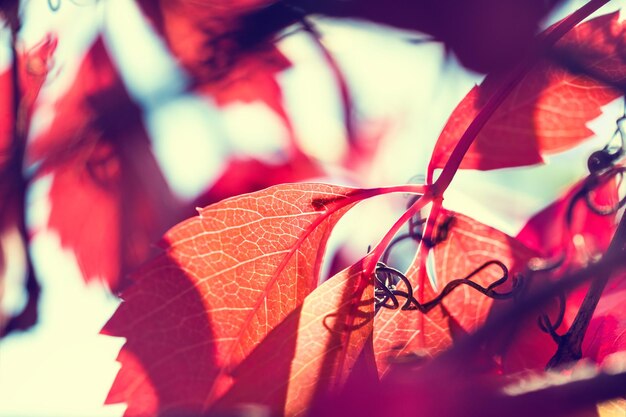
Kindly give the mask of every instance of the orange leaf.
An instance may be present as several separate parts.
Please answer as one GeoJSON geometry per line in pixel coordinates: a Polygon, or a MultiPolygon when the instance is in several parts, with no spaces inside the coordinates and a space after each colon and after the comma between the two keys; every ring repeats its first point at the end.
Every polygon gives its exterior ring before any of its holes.
{"type": "MultiPolygon", "coordinates": [[[[123,294],[124,301],[105,328],[105,332],[128,338],[119,358],[123,365],[110,393],[108,402],[128,402],[128,416],[170,413],[199,413],[211,408],[237,382],[236,369],[255,352],[263,357],[265,350],[259,344],[274,331],[289,334],[285,343],[292,339],[297,320],[293,313],[318,284],[321,264],[328,235],[339,218],[357,201],[365,197],[361,191],[343,187],[312,184],[296,184],[272,187],[262,191],[225,200],[200,210],[199,215],[180,224],[168,232],[163,242],[166,251],[138,271],[135,284],[123,294]]],[[[328,297],[329,306],[344,304],[325,291],[344,293],[345,289],[333,289],[344,280],[354,276],[352,272],[348,278],[336,278],[321,288],[312,299],[328,297]]],[[[319,329],[318,316],[327,304],[311,306],[316,317],[300,317],[300,326],[308,320],[319,329]]],[[[310,338],[325,343],[329,336],[322,333],[310,338]]],[[[297,335],[308,340],[307,331],[314,329],[302,328],[297,335]]],[[[330,353],[318,346],[319,354],[326,358],[330,353]]],[[[312,354],[306,348],[300,354],[296,346],[296,356],[312,354]]],[[[289,349],[277,343],[276,349],[289,349]]],[[[306,303],[302,311],[310,311],[306,303]]]]}

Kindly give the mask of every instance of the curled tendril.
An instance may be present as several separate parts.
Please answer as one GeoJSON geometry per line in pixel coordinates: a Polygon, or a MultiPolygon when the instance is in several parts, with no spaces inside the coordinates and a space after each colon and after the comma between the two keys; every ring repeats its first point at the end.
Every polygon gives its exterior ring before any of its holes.
{"type": "Polygon", "coordinates": [[[512,275],[512,289],[507,292],[499,292],[495,290],[506,282],[510,275],[507,267],[501,261],[491,260],[481,265],[465,277],[450,281],[434,299],[422,304],[414,297],[412,285],[406,276],[401,272],[380,262],[378,263],[374,274],[375,280],[375,308],[377,313],[382,308],[408,310],[417,310],[425,314],[441,303],[444,298],[459,286],[465,285],[490,298],[499,300],[510,298],[514,295],[518,286],[518,279],[512,275]],[[485,288],[471,279],[482,271],[491,266],[496,266],[501,270],[502,276],[485,288]],[[404,298],[404,302],[401,307],[399,298],[404,298]],[[404,289],[397,288],[404,283],[404,289]]]}
{"type": "MultiPolygon", "coordinates": [[[[624,146],[626,142],[626,114],[616,121],[617,127],[613,136],[603,149],[594,152],[588,157],[587,164],[589,175],[582,187],[573,197],[569,203],[566,214],[566,223],[568,228],[572,226],[574,209],[577,202],[582,199],[590,211],[601,216],[613,215],[626,205],[626,197],[619,199],[617,203],[603,206],[599,205],[593,198],[597,189],[618,177],[618,189],[623,180],[626,167],[617,165],[618,161],[623,158],[625,151],[624,146]]],[[[557,330],[561,325],[564,319],[566,304],[566,297],[564,293],[558,295],[558,311],[554,323],[546,312],[542,314],[537,318],[538,325],[542,331],[549,334],[558,345],[564,337],[558,334],[557,330]]],[[[553,271],[563,265],[565,261],[565,255],[552,259],[533,259],[528,265],[529,273],[553,271]]]]}
{"type": "MultiPolygon", "coordinates": [[[[562,293],[558,295],[559,308],[556,319],[553,323],[548,314],[544,312],[537,319],[538,325],[543,332],[550,334],[555,341],[559,339],[560,336],[556,333],[556,329],[562,324],[565,313],[566,301],[565,294],[562,293]]],[[[554,271],[564,265],[566,258],[564,254],[551,258],[532,258],[527,265],[527,271],[529,274],[554,271]]]]}
{"type": "Polygon", "coordinates": [[[619,185],[623,181],[624,173],[626,168],[622,167],[612,167],[611,169],[603,173],[599,178],[595,187],[591,187],[585,192],[584,197],[587,207],[594,213],[601,216],[607,216],[615,213],[626,205],[626,197],[619,200],[616,204],[604,206],[599,206],[593,199],[593,193],[598,186],[606,183],[619,175],[619,185]]]}
{"type": "MultiPolygon", "coordinates": [[[[61,5],[61,0],[48,0],[48,5],[51,11],[56,12],[60,9],[61,5]]],[[[75,0],[70,0],[74,5],[81,6],[86,5],[80,3],[75,0]]],[[[94,0],[94,3],[98,1],[94,0]]]]}
{"type": "Polygon", "coordinates": [[[55,12],[59,10],[60,9],[61,1],[62,0],[48,0],[48,4],[50,9],[55,12]]]}
{"type": "MultiPolygon", "coordinates": [[[[425,223],[426,219],[422,218],[419,212],[408,220],[409,235],[416,236],[421,232],[423,228],[423,224],[425,223]]],[[[411,196],[407,204],[406,209],[409,209],[421,196],[411,196]]]]}
{"type": "Polygon", "coordinates": [[[566,302],[566,298],[564,293],[560,293],[558,297],[558,303],[559,307],[556,319],[553,323],[547,313],[542,314],[538,319],[538,325],[543,332],[550,334],[554,341],[558,343],[561,337],[556,331],[561,325],[563,321],[565,313],[566,302]]]}
{"type": "Polygon", "coordinates": [[[612,137],[603,149],[592,153],[588,159],[587,164],[589,171],[592,176],[598,175],[611,168],[624,154],[624,146],[626,138],[626,113],[625,115],[617,119],[616,122],[617,127],[612,137]]]}
{"type": "MultiPolygon", "coordinates": [[[[400,234],[393,239],[388,246],[383,254],[382,259],[381,257],[383,263],[387,263],[392,252],[395,247],[402,242],[410,239],[416,242],[420,241],[422,237],[421,232],[416,231],[417,229],[410,230],[406,233],[400,234]]],[[[422,219],[420,224],[423,224],[427,219],[422,219]]]]}
{"type": "Polygon", "coordinates": [[[613,214],[623,207],[626,203],[626,198],[621,199],[617,204],[604,207],[598,206],[593,200],[592,195],[595,189],[619,176],[619,183],[623,180],[624,171],[626,170],[623,166],[617,166],[616,163],[624,156],[625,152],[624,147],[626,139],[626,114],[616,120],[617,127],[610,141],[606,144],[604,148],[591,154],[587,160],[587,164],[590,174],[583,188],[584,198],[589,209],[596,214],[604,216],[613,214]]]}

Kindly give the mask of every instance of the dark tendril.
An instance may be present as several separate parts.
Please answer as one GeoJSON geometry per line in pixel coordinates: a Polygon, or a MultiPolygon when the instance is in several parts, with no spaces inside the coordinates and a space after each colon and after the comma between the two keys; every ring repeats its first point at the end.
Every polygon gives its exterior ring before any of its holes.
{"type": "MultiPolygon", "coordinates": [[[[559,310],[556,319],[553,324],[547,313],[544,313],[539,316],[537,320],[538,325],[543,332],[550,334],[555,341],[561,337],[555,332],[562,323],[565,313],[566,301],[565,294],[563,293],[558,296],[559,306],[559,310]]],[[[527,267],[529,273],[550,272],[556,270],[564,264],[566,259],[564,255],[560,255],[552,258],[533,258],[528,262],[527,267]]]]}
{"type": "Polygon", "coordinates": [[[560,293],[558,297],[559,308],[556,319],[553,323],[547,313],[542,314],[538,319],[538,324],[541,330],[546,333],[550,334],[554,341],[558,343],[561,337],[556,331],[559,328],[563,321],[565,313],[566,302],[566,298],[564,293],[560,293]]]}
{"type": "Polygon", "coordinates": [[[417,310],[425,314],[441,303],[444,298],[459,286],[466,285],[486,296],[493,299],[506,299],[513,296],[518,286],[518,281],[516,277],[512,277],[513,288],[508,292],[499,292],[495,290],[506,282],[510,275],[508,269],[501,261],[491,260],[483,264],[466,276],[449,282],[437,297],[423,304],[416,299],[413,294],[413,288],[407,277],[401,272],[380,262],[377,265],[375,273],[375,303],[376,313],[381,308],[408,310],[417,310]],[[470,279],[493,264],[502,271],[502,277],[485,287],[484,287],[470,279]],[[405,290],[397,289],[400,283],[404,284],[405,290]],[[400,308],[399,296],[405,300],[400,308]]]}
{"type": "MultiPolygon", "coordinates": [[[[51,11],[56,12],[60,9],[61,5],[61,0],[48,0],[48,5],[51,11]]],[[[70,0],[72,3],[78,6],[81,6],[81,4],[76,2],[75,0],[70,0]]],[[[96,1],[98,0],[94,0],[96,1]]]]}
{"type": "Polygon", "coordinates": [[[603,207],[598,206],[593,200],[592,195],[595,189],[604,184],[612,180],[619,175],[619,183],[623,180],[624,167],[615,165],[624,155],[624,142],[626,134],[626,115],[625,115],[616,120],[617,127],[613,136],[603,149],[592,153],[588,159],[587,164],[590,174],[586,182],[584,189],[584,198],[589,209],[593,212],[599,215],[610,215],[615,213],[626,204],[626,199],[621,199],[616,205],[603,207]]]}
{"type": "Polygon", "coordinates": [[[421,242],[429,249],[433,248],[447,239],[450,231],[457,219],[451,215],[444,218],[435,230],[435,236],[431,239],[423,239],[423,227],[427,219],[421,217],[409,219],[409,231],[394,238],[386,249],[382,257],[382,262],[386,264],[392,251],[398,244],[406,240],[411,239],[418,243],[421,242]]]}
{"type": "MultiPolygon", "coordinates": [[[[382,259],[382,263],[387,263],[392,252],[395,247],[402,242],[406,240],[410,239],[416,242],[420,242],[422,237],[421,232],[415,231],[416,229],[412,230],[414,231],[409,230],[409,232],[396,236],[390,243],[383,254],[382,259]]],[[[423,224],[427,219],[422,219],[420,224],[423,224]]]]}
{"type": "Polygon", "coordinates": [[[597,215],[604,216],[614,214],[626,205],[626,197],[621,199],[614,205],[599,206],[593,199],[594,192],[601,186],[605,184],[619,176],[619,182],[621,185],[626,167],[615,165],[625,155],[624,144],[626,133],[626,115],[621,117],[616,121],[617,127],[610,141],[605,145],[603,149],[593,152],[589,157],[587,161],[587,166],[590,174],[587,178],[582,188],[572,199],[568,207],[566,218],[568,226],[571,225],[575,203],[582,198],[590,210],[597,215]]]}
{"type": "MultiPolygon", "coordinates": [[[[409,231],[409,235],[415,236],[422,231],[422,227],[426,219],[421,217],[420,213],[418,213],[409,219],[408,224],[409,231]]],[[[416,203],[420,196],[412,196],[409,200],[406,208],[408,209],[415,203],[416,203]]]]}
{"type": "Polygon", "coordinates": [[[425,246],[429,248],[433,248],[440,243],[444,242],[448,237],[451,229],[454,225],[457,219],[451,215],[444,218],[441,222],[436,228],[435,235],[432,239],[423,238],[421,234],[419,236],[421,241],[422,239],[425,246]]]}
{"type": "Polygon", "coordinates": [[[626,205],[626,197],[620,199],[616,204],[612,205],[600,206],[592,199],[594,190],[597,186],[610,181],[613,177],[619,176],[619,182],[621,185],[626,168],[622,167],[613,167],[602,175],[602,178],[599,178],[596,187],[592,187],[584,194],[585,201],[589,209],[594,213],[601,216],[607,216],[615,213],[626,205]]]}
{"type": "Polygon", "coordinates": [[[588,159],[587,164],[589,172],[593,176],[600,175],[605,171],[613,167],[615,163],[624,155],[624,137],[626,134],[624,131],[626,122],[626,115],[625,115],[616,120],[617,127],[611,139],[603,149],[592,153],[588,159]]]}
{"type": "MultiPolygon", "coordinates": [[[[603,149],[593,152],[587,160],[589,175],[581,189],[573,197],[569,203],[566,214],[566,222],[568,227],[572,226],[574,209],[577,202],[582,199],[590,211],[601,216],[613,215],[626,205],[626,197],[622,198],[615,204],[600,206],[593,198],[597,189],[618,177],[618,190],[622,182],[626,168],[615,164],[625,155],[624,146],[626,135],[626,113],[616,121],[617,127],[613,136],[603,149]]],[[[556,343],[560,345],[566,339],[567,335],[559,335],[557,331],[564,319],[566,304],[566,295],[563,293],[558,295],[558,313],[553,323],[546,312],[538,317],[537,322],[540,329],[551,336],[556,343]]],[[[565,256],[554,259],[532,259],[528,266],[529,272],[548,272],[560,267],[565,262],[565,256]]]]}
{"type": "Polygon", "coordinates": [[[61,4],[61,0],[48,0],[48,4],[50,9],[55,12],[59,10],[61,4]]]}

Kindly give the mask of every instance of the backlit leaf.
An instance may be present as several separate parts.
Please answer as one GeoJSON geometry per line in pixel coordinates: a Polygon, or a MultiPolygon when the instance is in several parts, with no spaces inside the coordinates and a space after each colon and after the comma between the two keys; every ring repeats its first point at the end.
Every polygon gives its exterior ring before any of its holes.
{"type": "MultiPolygon", "coordinates": [[[[621,86],[626,79],[626,63],[623,58],[625,36],[623,23],[619,22],[617,12],[596,18],[578,26],[564,36],[555,46],[555,54],[560,52],[575,60],[577,70],[585,69],[592,74],[602,77],[598,80],[582,73],[568,71],[564,66],[569,63],[545,59],[536,64],[520,82],[515,86],[482,129],[462,161],[460,168],[486,170],[537,164],[543,161],[542,155],[566,150],[591,137],[593,133],[586,124],[600,115],[602,106],[621,96],[621,92],[603,83],[602,78],[621,86]]],[[[488,76],[480,85],[473,88],[452,113],[438,140],[428,169],[433,170],[444,166],[459,139],[492,95],[501,88],[508,73],[495,73],[488,76]]]]}
{"type": "MultiPolygon", "coordinates": [[[[123,294],[124,301],[105,328],[106,333],[127,337],[127,342],[119,356],[123,366],[109,395],[109,402],[128,402],[127,416],[175,413],[198,413],[208,410],[238,382],[235,370],[251,355],[267,356],[266,348],[258,345],[273,332],[287,332],[285,343],[293,339],[298,313],[294,313],[318,284],[326,240],[333,226],[352,204],[362,198],[361,191],[342,187],[310,184],[276,186],[256,193],[231,198],[200,210],[199,215],[176,226],[164,237],[164,253],[141,268],[135,277],[136,283],[123,294]]],[[[346,279],[345,274],[320,287],[313,300],[332,290],[343,295],[344,289],[332,289],[346,279]]],[[[302,316],[299,325],[308,320],[318,329],[321,304],[311,300],[314,317],[302,316]]],[[[342,306],[336,295],[328,295],[330,306],[342,306]]],[[[318,346],[321,359],[329,356],[318,346]]],[[[289,349],[278,344],[275,349],[289,349]]],[[[304,313],[310,310],[305,302],[304,313]]]]}

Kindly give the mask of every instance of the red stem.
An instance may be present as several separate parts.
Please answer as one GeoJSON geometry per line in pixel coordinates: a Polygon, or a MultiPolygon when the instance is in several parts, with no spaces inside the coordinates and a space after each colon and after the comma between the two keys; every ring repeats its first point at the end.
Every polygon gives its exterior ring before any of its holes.
{"type": "MultiPolygon", "coordinates": [[[[417,282],[419,287],[418,300],[424,301],[424,296],[426,272],[426,261],[430,247],[423,242],[433,242],[433,234],[438,216],[442,207],[442,198],[440,197],[433,200],[433,205],[428,216],[423,235],[423,239],[420,243],[418,250],[419,261],[418,278],[417,282]]],[[[433,279],[429,279],[432,288],[437,292],[436,284],[433,279]]]]}
{"type": "Polygon", "coordinates": [[[385,250],[389,245],[397,233],[409,219],[416,215],[425,205],[432,201],[433,197],[431,190],[427,188],[425,193],[414,203],[408,208],[405,212],[394,224],[381,240],[373,249],[370,256],[367,257],[364,266],[364,273],[368,276],[373,273],[376,266],[376,262],[381,258],[385,250]]]}

